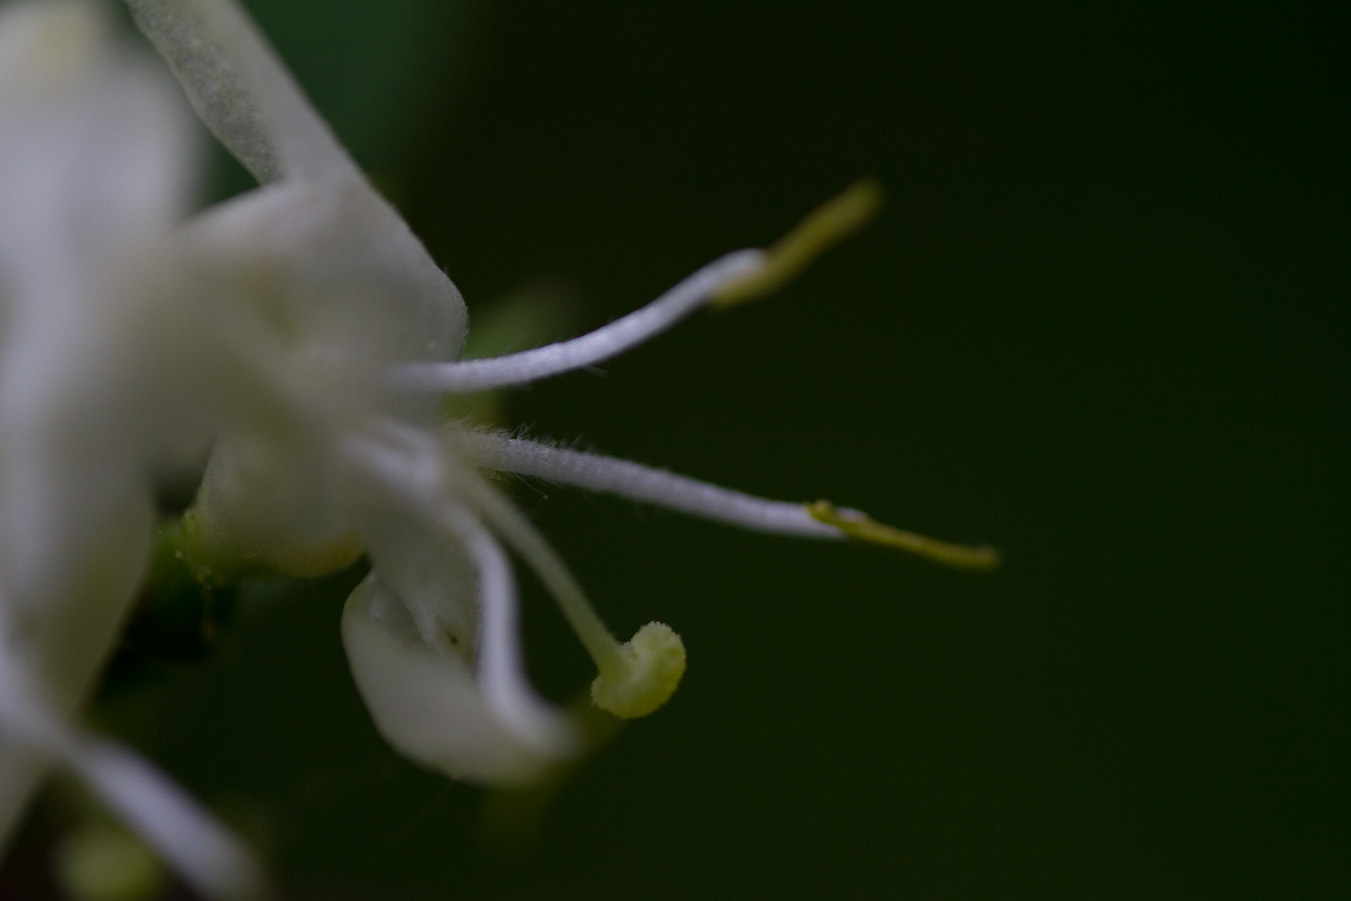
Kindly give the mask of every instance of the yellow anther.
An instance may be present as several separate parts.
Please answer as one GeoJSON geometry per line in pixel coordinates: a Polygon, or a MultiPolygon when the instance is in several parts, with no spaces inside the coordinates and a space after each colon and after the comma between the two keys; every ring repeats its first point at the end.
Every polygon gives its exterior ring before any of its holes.
{"type": "Polygon", "coordinates": [[[711,298],[710,306],[727,307],[755,299],[775,291],[794,277],[814,259],[830,247],[862,228],[880,210],[883,194],[880,184],[870,179],[863,179],[811,213],[795,228],[768,249],[765,265],[758,270],[724,284],[711,298]]]}
{"type": "Polygon", "coordinates": [[[1000,553],[990,546],[969,546],[950,543],[878,523],[864,514],[842,512],[827,501],[820,500],[805,507],[806,512],[816,520],[838,529],[849,538],[857,541],[899,549],[922,556],[948,566],[971,569],[992,569],[1000,564],[1000,553]]]}
{"type": "Polygon", "coordinates": [[[592,701],[598,707],[624,719],[646,716],[664,704],[674,692],[686,668],[686,653],[679,635],[664,623],[654,622],[641,627],[631,640],[619,647],[618,652],[607,661],[591,686],[592,701]]]}

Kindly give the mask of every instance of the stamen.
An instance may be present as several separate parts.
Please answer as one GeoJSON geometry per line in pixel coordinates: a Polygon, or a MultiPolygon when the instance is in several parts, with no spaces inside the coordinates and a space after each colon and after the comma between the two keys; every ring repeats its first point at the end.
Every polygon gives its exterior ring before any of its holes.
{"type": "Polygon", "coordinates": [[[492,434],[466,432],[458,437],[468,452],[485,466],[498,471],[530,476],[659,505],[693,515],[756,531],[831,539],[848,539],[900,549],[958,568],[991,569],[1000,563],[999,551],[987,546],[966,546],[938,540],[878,523],[859,511],[838,509],[824,500],[806,505],[763,499],[669,472],[610,457],[552,447],[544,444],[492,434]]]}
{"type": "Polygon", "coordinates": [[[1000,562],[1000,552],[989,546],[969,546],[950,543],[878,523],[862,512],[837,509],[827,501],[819,500],[803,508],[813,519],[839,530],[846,537],[857,541],[903,550],[952,567],[983,570],[997,567],[1000,562]]]}
{"type": "Polygon", "coordinates": [[[393,379],[399,387],[412,390],[471,392],[522,384],[600,363],[653,338],[704,306],[722,285],[764,266],[764,254],[757,250],[744,250],[729,254],[702,268],[647,305],[583,336],[506,356],[449,363],[424,362],[406,364],[394,370],[393,379]]]}
{"type": "Polygon", "coordinates": [[[767,251],[739,250],[705,266],[648,305],[582,337],[502,357],[445,363],[423,362],[406,364],[392,371],[393,383],[406,390],[472,392],[522,384],[603,362],[660,334],[705,305],[728,307],[775,291],[824,251],[863,226],[880,208],[882,191],[876,182],[864,179],[815,211],[767,251]]]}
{"type": "Polygon", "coordinates": [[[472,482],[466,485],[471,501],[533,570],[553,596],[600,672],[592,686],[593,703],[620,718],[642,717],[656,710],[673,694],[685,670],[685,652],[678,634],[665,624],[651,623],[639,629],[630,641],[621,645],[609,632],[561,558],[518,511],[472,473],[468,475],[472,482]]]}
{"type": "Polygon", "coordinates": [[[758,269],[721,286],[710,301],[711,306],[725,308],[758,298],[778,290],[827,249],[859,230],[875,216],[882,204],[883,192],[877,181],[866,179],[855,183],[841,194],[817,209],[767,251],[766,265],[758,269]]]}
{"type": "Polygon", "coordinates": [[[637,463],[606,456],[558,448],[536,442],[490,434],[465,432],[457,437],[469,453],[491,469],[547,479],[554,482],[621,496],[755,531],[832,539],[844,538],[839,529],[815,520],[800,504],[764,499],[637,463]]]}

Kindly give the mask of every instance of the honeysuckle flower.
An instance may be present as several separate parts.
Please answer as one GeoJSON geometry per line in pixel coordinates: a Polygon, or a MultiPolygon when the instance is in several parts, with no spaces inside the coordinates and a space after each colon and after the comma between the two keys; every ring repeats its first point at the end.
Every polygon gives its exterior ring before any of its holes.
{"type": "Polygon", "coordinates": [[[0,193],[0,262],[0,751],[0,816],[13,818],[50,757],[75,769],[204,892],[246,892],[256,881],[251,862],[193,803],[133,756],[73,725],[143,575],[151,527],[151,479],[157,467],[212,444],[197,499],[173,533],[193,567],[216,576],[259,565],[305,576],[335,571],[365,554],[372,569],[344,605],[341,629],[354,680],[380,733],[407,757],[458,778],[490,783],[529,781],[584,750],[575,720],[533,692],[521,662],[511,552],[533,571],[555,599],[598,669],[589,694],[598,707],[624,718],[648,715],[671,697],[685,669],[685,649],[674,629],[654,621],[623,644],[609,633],[559,555],[488,478],[494,472],[523,474],[619,495],[750,529],[807,537],[890,544],[960,566],[989,566],[992,550],[954,546],[883,526],[854,510],[764,500],[649,467],[484,430],[437,416],[445,395],[516,386],[600,363],[652,338],[706,306],[739,304],[772,291],[824,248],[862,224],[878,205],[876,186],[863,182],[817,212],[773,248],[737,251],[713,262],[635,312],[579,338],[493,359],[460,361],[468,317],[460,294],[395,211],[374,191],[234,0],[126,0],[134,18],[174,71],[202,121],[255,177],[259,187],[177,225],[182,212],[180,123],[157,78],[130,65],[100,37],[53,49],[66,22],[97,33],[92,3],[50,0],[6,7],[31,18],[0,22],[0,193]],[[47,145],[70,149],[71,157],[39,153],[47,145]],[[62,104],[27,96],[45,90],[62,104]]]}
{"type": "Polygon", "coordinates": [[[860,224],[876,206],[877,190],[866,182],[825,207],[771,251],[741,250],[710,264],[649,305],[586,336],[506,357],[459,362],[466,315],[459,294],[394,212],[371,189],[241,10],[228,0],[128,0],[139,24],[173,66],[203,120],[264,186],[193,225],[203,255],[229,265],[221,277],[252,311],[249,345],[239,351],[256,369],[238,380],[246,397],[220,435],[187,530],[202,558],[251,557],[303,575],[334,569],[364,548],[373,570],[344,608],[343,635],[355,680],[380,731],[407,756],[458,777],[489,781],[526,780],[579,747],[568,719],[536,697],[523,675],[515,633],[516,595],[502,541],[529,565],[555,597],[600,671],[591,691],[596,704],[620,716],[645,716],[668,698],[684,670],[684,649],[673,629],[653,622],[624,645],[609,635],[564,564],[522,516],[483,479],[477,469],[524,473],[616,493],[755,529],[823,538],[855,537],[898,544],[954,562],[980,565],[991,559],[988,549],[960,549],[886,529],[852,511],[765,501],[631,463],[435,423],[430,414],[443,394],[513,386],[597,364],[651,338],[707,304],[736,304],[772,290],[827,245],[860,224]]]}

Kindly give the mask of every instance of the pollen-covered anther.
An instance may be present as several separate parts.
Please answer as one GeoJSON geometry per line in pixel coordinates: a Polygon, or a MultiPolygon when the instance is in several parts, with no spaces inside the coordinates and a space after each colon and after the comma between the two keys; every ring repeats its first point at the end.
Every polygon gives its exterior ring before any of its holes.
{"type": "Polygon", "coordinates": [[[813,260],[829,248],[862,228],[877,214],[882,205],[883,193],[879,184],[871,179],[862,179],[814,211],[796,227],[767,250],[764,265],[742,276],[725,282],[711,296],[710,305],[716,308],[725,308],[756,299],[776,291],[793,278],[813,260]]]}
{"type": "Polygon", "coordinates": [[[648,715],[664,704],[675,691],[686,669],[686,652],[679,635],[665,623],[653,622],[640,628],[631,640],[618,648],[618,653],[604,664],[591,687],[591,697],[595,705],[621,718],[630,719],[648,715]]]}

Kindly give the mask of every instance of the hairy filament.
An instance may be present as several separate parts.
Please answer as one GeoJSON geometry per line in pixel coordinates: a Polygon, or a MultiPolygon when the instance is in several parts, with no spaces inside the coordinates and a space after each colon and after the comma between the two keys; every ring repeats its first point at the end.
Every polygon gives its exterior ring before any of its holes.
{"type": "Polygon", "coordinates": [[[758,250],[743,250],[725,256],[705,266],[647,305],[583,336],[500,357],[447,363],[427,362],[406,364],[394,370],[393,379],[399,387],[424,391],[470,392],[522,384],[601,363],[655,337],[704,306],[719,287],[763,266],[764,255],[758,250]]]}
{"type": "Polygon", "coordinates": [[[536,442],[499,435],[467,432],[460,437],[469,453],[491,469],[535,477],[662,506],[692,515],[762,532],[830,539],[844,538],[842,531],[809,515],[801,504],[768,500],[641,464],[606,456],[558,448],[536,442]]]}

